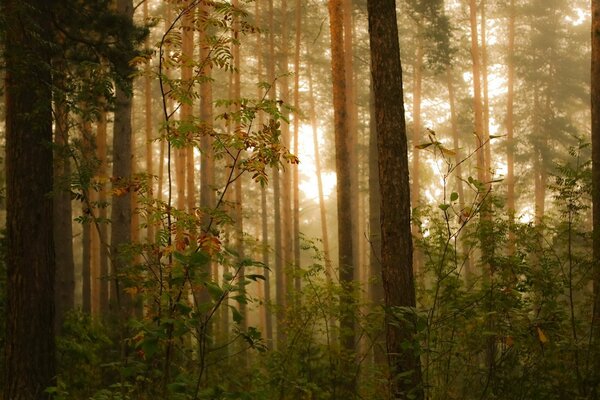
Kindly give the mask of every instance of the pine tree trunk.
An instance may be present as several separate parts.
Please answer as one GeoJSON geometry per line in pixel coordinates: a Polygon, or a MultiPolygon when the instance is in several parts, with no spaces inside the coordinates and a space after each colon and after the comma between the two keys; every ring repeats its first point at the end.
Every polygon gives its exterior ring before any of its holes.
{"type": "MultiPolygon", "coordinates": [[[[464,185],[462,173],[462,164],[463,158],[459,136],[458,120],[456,110],[456,102],[454,85],[451,67],[448,67],[447,74],[447,83],[449,99],[451,127],[453,140],[453,145],[455,153],[455,163],[456,167],[455,172],[456,184],[456,188],[459,198],[459,208],[461,211],[465,209],[465,198],[464,185]]],[[[463,271],[467,282],[471,282],[471,276],[472,272],[471,261],[468,252],[468,248],[464,240],[460,240],[459,236],[461,251],[465,258],[463,271]]]]}
{"type": "Polygon", "coordinates": [[[488,70],[487,33],[487,23],[485,11],[485,0],[481,0],[480,4],[481,16],[481,76],[483,100],[483,136],[485,143],[484,150],[485,148],[485,181],[486,183],[491,181],[491,172],[492,168],[491,153],[491,144],[489,138],[490,111],[489,106],[489,99],[488,70]]]}
{"type": "MultiPolygon", "coordinates": [[[[292,267],[293,243],[292,219],[291,188],[291,175],[289,165],[284,165],[280,173],[281,179],[281,196],[282,252],[285,283],[286,301],[291,301],[290,296],[292,295],[293,277],[291,273],[288,273],[288,269],[292,267]]],[[[290,46],[288,25],[284,22],[281,26],[280,58],[279,99],[286,105],[290,105],[290,94],[288,78],[288,62],[289,64],[288,49],[290,46]]],[[[288,123],[282,121],[281,128],[281,140],[283,145],[288,149],[290,148],[290,127],[288,123]]],[[[287,19],[287,0],[281,0],[281,16],[283,22],[287,19]]],[[[281,109],[282,115],[285,120],[289,120],[290,113],[287,108],[281,109]]]]}
{"type": "MultiPolygon", "coordinates": [[[[278,168],[273,168],[272,182],[273,186],[273,210],[274,232],[274,244],[273,244],[275,264],[275,279],[276,277],[275,299],[277,307],[276,320],[276,339],[277,347],[280,349],[285,340],[284,321],[285,315],[284,311],[285,305],[285,282],[282,245],[281,218],[281,199],[280,176],[278,168]]],[[[268,47],[267,77],[268,83],[272,85],[269,91],[268,96],[270,100],[275,101],[277,92],[275,78],[275,61],[274,28],[273,0],[269,0],[268,5],[268,47]]]]}
{"type": "Polygon", "coordinates": [[[360,222],[359,213],[359,182],[358,142],[358,132],[357,123],[358,113],[356,105],[356,98],[354,80],[353,37],[353,20],[352,16],[353,8],[353,0],[343,0],[343,24],[344,46],[344,59],[346,110],[348,130],[350,181],[351,179],[351,211],[353,231],[353,259],[354,279],[359,280],[360,272],[362,268],[359,261],[361,253],[361,232],[359,229],[360,222]]]}
{"type": "Polygon", "coordinates": [[[473,75],[474,103],[473,107],[475,124],[474,131],[476,137],[477,156],[478,180],[485,183],[485,152],[483,147],[484,143],[483,114],[481,79],[481,72],[480,51],[478,41],[477,16],[477,9],[476,0],[470,0],[469,4],[470,12],[471,42],[472,71],[473,75]]]}
{"type": "Polygon", "coordinates": [[[407,141],[403,102],[402,75],[398,37],[395,0],[367,0],[371,57],[371,67],[375,100],[375,112],[381,197],[381,248],[382,276],[385,296],[386,316],[386,335],[392,397],[399,399],[423,399],[420,363],[415,341],[416,327],[415,314],[408,310],[401,318],[393,318],[392,307],[405,307],[414,308],[416,304],[412,260],[412,242],[410,216],[410,195],[407,141]]]}
{"type": "Polygon", "coordinates": [[[516,17],[515,0],[510,0],[508,43],[508,57],[507,64],[508,68],[507,87],[507,114],[506,119],[507,141],[507,173],[506,177],[507,191],[507,201],[506,206],[509,218],[509,234],[508,251],[509,255],[513,255],[515,251],[515,237],[513,228],[515,213],[515,184],[514,161],[515,146],[514,135],[514,111],[515,67],[514,55],[515,51],[515,23],[516,17]]]}
{"type": "MultiPolygon", "coordinates": [[[[419,32],[418,39],[413,76],[413,104],[412,108],[413,120],[412,142],[413,146],[412,184],[411,191],[411,208],[419,207],[421,186],[420,181],[420,150],[414,146],[421,144],[422,138],[421,113],[423,72],[424,52],[421,35],[419,32]]],[[[418,247],[413,250],[413,268],[417,274],[421,273],[423,268],[423,256],[418,247]]],[[[412,231],[416,238],[420,238],[421,230],[417,219],[413,220],[412,231]]]]}
{"type": "MultiPolygon", "coordinates": [[[[144,78],[144,118],[145,142],[146,140],[145,150],[146,173],[150,176],[150,180],[149,184],[153,194],[155,189],[154,182],[154,172],[153,135],[152,93],[152,83],[151,66],[149,62],[145,65],[144,78]]],[[[154,237],[155,225],[152,223],[147,223],[147,239],[150,243],[154,241],[154,237]]],[[[149,16],[148,3],[146,0],[143,4],[143,10],[144,20],[148,20],[149,16]]],[[[150,39],[148,35],[144,46],[146,51],[150,51],[150,39]]]]}
{"type": "Polygon", "coordinates": [[[320,160],[320,148],[318,138],[318,127],[315,103],[312,72],[312,68],[309,62],[308,66],[309,98],[309,112],[313,135],[313,140],[315,163],[315,170],[316,174],[319,200],[319,205],[323,246],[323,252],[325,260],[325,270],[328,280],[331,280],[333,272],[331,262],[331,256],[329,242],[327,215],[323,185],[321,161],[320,160]]]}
{"type": "Polygon", "coordinates": [[[594,399],[600,394],[597,389],[600,382],[600,0],[592,0],[592,27],[591,31],[592,39],[591,88],[591,115],[592,143],[592,189],[593,211],[593,293],[594,297],[592,322],[593,336],[592,356],[593,360],[593,385],[592,394],[594,399]]]}
{"type": "MultiPolygon", "coordinates": [[[[294,255],[293,260],[296,273],[294,275],[294,286],[297,296],[301,289],[301,278],[299,272],[301,268],[300,228],[299,169],[298,164],[291,165],[293,173],[293,235],[294,241],[293,245],[294,255]]],[[[302,27],[302,0],[296,0],[295,5],[295,45],[294,68],[294,106],[297,110],[301,110],[300,97],[300,62],[302,27]]],[[[294,118],[293,154],[298,155],[299,147],[299,139],[300,119],[297,113],[294,118]]]]}
{"type": "MultiPolygon", "coordinates": [[[[241,265],[245,257],[244,252],[245,251],[243,238],[244,234],[243,213],[243,188],[242,181],[243,177],[239,176],[235,183],[235,207],[234,211],[235,229],[235,238],[237,257],[238,261],[241,265]]],[[[236,100],[241,98],[241,61],[239,41],[240,29],[240,23],[239,18],[234,19],[233,32],[236,42],[233,46],[233,60],[234,64],[233,89],[233,95],[236,100]]],[[[238,304],[242,318],[242,330],[245,331],[248,325],[248,320],[246,303],[242,302],[238,304]]],[[[239,281],[242,282],[245,280],[245,268],[240,266],[239,275],[239,281]]],[[[232,5],[237,8],[239,5],[239,0],[233,0],[232,5]]],[[[242,171],[237,165],[235,175],[239,175],[242,171]]],[[[246,291],[243,285],[239,294],[245,295],[246,291]]],[[[235,130],[242,129],[238,125],[235,130]]],[[[238,106],[236,112],[240,111],[238,106]]]]}
{"type": "Polygon", "coordinates": [[[55,266],[53,232],[53,202],[50,195],[53,189],[53,174],[52,133],[51,50],[48,42],[52,36],[50,18],[55,1],[25,0],[7,0],[2,2],[5,75],[7,238],[6,332],[4,358],[5,374],[3,394],[5,400],[35,400],[50,399],[50,395],[44,392],[47,387],[55,385],[54,281],[55,277],[55,266]]]}
{"type": "Polygon", "coordinates": [[[355,347],[355,333],[353,309],[356,301],[353,294],[352,285],[355,265],[353,247],[354,233],[352,215],[352,183],[350,163],[351,159],[350,136],[348,122],[346,95],[346,80],[344,60],[345,60],[343,34],[343,9],[341,0],[329,0],[328,5],[331,41],[334,120],[337,185],[338,242],[339,278],[343,293],[339,296],[342,306],[340,321],[340,342],[343,349],[349,352],[353,352],[355,347]]]}
{"type": "MultiPolygon", "coordinates": [[[[98,226],[98,237],[92,241],[93,251],[99,253],[99,259],[98,274],[91,274],[92,282],[92,310],[97,312],[101,315],[106,316],[109,311],[110,304],[109,293],[110,272],[108,248],[108,226],[106,221],[108,216],[108,211],[106,207],[101,206],[98,211],[100,222],[98,226]],[[93,288],[97,286],[97,290],[93,288]]],[[[97,158],[99,162],[98,176],[105,180],[108,174],[107,155],[107,116],[106,111],[101,111],[97,126],[96,143],[97,158]]],[[[99,204],[105,204],[109,198],[104,184],[98,194],[98,200],[99,204]]],[[[97,270],[92,264],[92,271],[97,270]]]]}
{"type": "MultiPolygon", "coordinates": [[[[113,196],[111,215],[111,241],[112,281],[116,300],[115,304],[119,312],[128,313],[130,309],[130,300],[124,289],[120,276],[124,271],[127,264],[121,246],[131,243],[131,194],[128,190],[113,196]]],[[[115,103],[113,141],[113,178],[117,186],[122,185],[127,185],[132,176],[132,127],[131,123],[132,107],[131,97],[124,87],[117,85],[115,92],[115,103]]],[[[132,21],[133,13],[132,0],[117,0],[117,13],[132,21]]],[[[127,86],[131,84],[131,78],[129,75],[121,77],[127,86]]]]}
{"type": "MultiPolygon", "coordinates": [[[[263,265],[268,267],[264,269],[264,275],[265,279],[263,287],[263,295],[264,305],[261,309],[264,315],[265,335],[266,343],[269,349],[273,349],[273,329],[272,314],[270,309],[271,297],[271,279],[270,272],[269,239],[268,212],[267,209],[267,188],[261,185],[261,258],[263,265]]],[[[257,59],[257,67],[258,81],[262,83],[263,77],[263,36],[259,34],[257,37],[257,45],[256,49],[257,59]]],[[[259,0],[255,4],[256,23],[260,26],[262,22],[262,17],[259,0]]],[[[258,126],[263,126],[264,120],[264,114],[259,112],[258,119],[258,126]]],[[[262,98],[264,88],[258,87],[257,92],[257,98],[262,98]]]]}
{"type": "MultiPolygon", "coordinates": [[[[56,296],[55,307],[55,325],[57,332],[61,331],[66,313],[74,308],[75,304],[74,296],[75,286],[75,268],[73,256],[72,206],[71,191],[71,177],[68,118],[68,111],[65,99],[57,94],[55,102],[55,127],[54,142],[55,146],[54,163],[54,176],[55,188],[53,198],[54,228],[54,235],[56,266],[56,273],[55,292],[56,296]]],[[[58,86],[64,83],[61,76],[57,81],[58,86]]]]}
{"type": "MultiPolygon", "coordinates": [[[[369,228],[370,256],[369,260],[370,266],[370,299],[374,307],[379,307],[384,304],[384,296],[382,280],[381,257],[381,227],[380,223],[381,207],[381,194],[379,180],[379,171],[377,141],[377,133],[375,119],[375,101],[372,84],[370,90],[370,113],[371,117],[369,126],[370,130],[369,143],[369,228]]],[[[380,340],[374,345],[374,360],[377,365],[381,365],[386,362],[385,343],[380,340]]]]}

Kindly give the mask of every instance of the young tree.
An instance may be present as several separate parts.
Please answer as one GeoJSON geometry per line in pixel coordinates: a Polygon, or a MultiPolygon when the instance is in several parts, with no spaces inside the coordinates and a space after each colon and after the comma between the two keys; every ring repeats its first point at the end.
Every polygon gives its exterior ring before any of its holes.
{"type": "Polygon", "coordinates": [[[392,397],[402,399],[422,399],[420,360],[415,341],[416,329],[416,321],[413,309],[416,305],[412,260],[412,242],[410,220],[410,196],[406,131],[403,100],[402,75],[396,15],[395,0],[367,0],[368,12],[372,78],[375,102],[375,119],[379,164],[379,175],[381,195],[381,263],[386,312],[386,335],[392,397]]]}
{"type": "Polygon", "coordinates": [[[51,54],[52,42],[47,33],[52,31],[49,18],[55,5],[53,1],[31,0],[21,1],[7,0],[2,2],[2,13],[5,20],[6,155],[7,197],[7,295],[4,400],[37,400],[51,398],[44,390],[53,384],[55,377],[54,287],[55,261],[53,243],[53,201],[50,195],[53,185],[51,54]]]}

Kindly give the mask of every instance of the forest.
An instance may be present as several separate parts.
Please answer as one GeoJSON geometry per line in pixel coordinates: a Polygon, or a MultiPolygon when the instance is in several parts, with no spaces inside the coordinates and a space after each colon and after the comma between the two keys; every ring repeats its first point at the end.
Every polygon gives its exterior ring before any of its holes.
{"type": "Polygon", "coordinates": [[[299,400],[304,399],[525,400],[600,399],[600,0],[0,0],[0,390],[4,400],[299,400]]]}

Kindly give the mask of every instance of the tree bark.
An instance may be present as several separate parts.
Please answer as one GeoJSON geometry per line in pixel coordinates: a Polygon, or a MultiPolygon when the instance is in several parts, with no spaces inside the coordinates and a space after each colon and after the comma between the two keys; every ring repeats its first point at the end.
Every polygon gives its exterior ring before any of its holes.
{"type": "Polygon", "coordinates": [[[515,0],[510,0],[509,18],[508,47],[507,53],[508,57],[507,64],[508,68],[507,87],[507,114],[506,118],[507,140],[507,174],[506,178],[507,188],[507,201],[506,206],[508,213],[510,227],[509,228],[509,236],[508,249],[509,255],[513,255],[515,251],[515,237],[513,228],[515,213],[515,185],[514,162],[515,145],[514,138],[514,100],[515,78],[515,64],[514,60],[515,46],[515,23],[516,17],[515,4],[515,0]]]}
{"type": "Polygon", "coordinates": [[[470,0],[469,4],[470,12],[471,42],[472,72],[474,95],[473,112],[474,110],[474,132],[476,136],[476,147],[479,148],[477,152],[478,181],[485,182],[485,152],[483,148],[484,141],[483,118],[482,92],[481,85],[481,70],[480,53],[478,41],[477,16],[477,7],[476,0],[470,0]]]}
{"type": "Polygon", "coordinates": [[[352,185],[350,161],[350,154],[352,150],[350,147],[348,119],[346,101],[346,80],[344,60],[345,60],[343,34],[343,9],[341,0],[329,0],[328,5],[330,24],[331,43],[334,117],[335,145],[335,158],[337,181],[338,246],[339,278],[342,289],[340,299],[342,306],[340,321],[340,340],[342,348],[349,352],[353,352],[355,345],[355,332],[353,310],[355,302],[352,287],[354,275],[353,230],[352,209],[352,185]]]}
{"type": "MultiPolygon", "coordinates": [[[[115,105],[113,133],[113,180],[118,185],[128,185],[132,176],[132,126],[131,122],[132,110],[132,100],[129,92],[132,81],[129,73],[130,66],[122,66],[123,71],[129,71],[122,77],[125,87],[117,85],[115,91],[115,105]]],[[[131,194],[129,190],[123,190],[113,196],[111,215],[111,244],[112,280],[115,297],[115,303],[118,312],[129,313],[131,303],[129,295],[125,293],[120,275],[124,272],[126,265],[125,255],[122,251],[122,246],[131,243],[131,219],[132,215],[131,202],[131,194]]],[[[133,9],[132,0],[117,0],[117,12],[130,20],[133,18],[133,9]]]]}
{"type": "Polygon", "coordinates": [[[368,0],[367,5],[368,9],[369,31],[371,54],[371,67],[373,83],[381,197],[381,248],[382,278],[385,296],[386,316],[386,333],[391,390],[393,398],[402,399],[423,399],[420,363],[416,340],[416,319],[414,311],[416,304],[412,259],[412,244],[410,214],[410,195],[407,141],[403,100],[402,75],[395,4],[395,0],[368,0]],[[394,314],[400,312],[403,318],[395,318],[394,314]]]}
{"type": "Polygon", "coordinates": [[[593,315],[592,319],[593,339],[593,380],[594,386],[592,390],[594,397],[598,395],[598,386],[600,382],[600,270],[600,0],[592,0],[592,26],[591,30],[592,42],[591,83],[591,118],[592,140],[592,181],[593,221],[593,315]]]}
{"type": "Polygon", "coordinates": [[[53,188],[52,119],[52,103],[51,52],[49,40],[52,35],[49,16],[54,6],[55,1],[27,0],[7,0],[2,2],[2,12],[5,24],[5,91],[6,122],[7,276],[6,294],[7,298],[4,382],[3,396],[5,400],[30,400],[51,399],[43,390],[55,384],[54,282],[55,276],[55,262],[53,232],[53,202],[50,195],[53,188]]]}
{"type": "MultiPolygon", "coordinates": [[[[56,310],[55,322],[56,332],[60,333],[66,313],[74,308],[75,304],[74,298],[75,284],[75,268],[73,254],[73,245],[71,183],[71,161],[69,143],[68,110],[65,97],[57,94],[55,98],[55,127],[54,142],[55,146],[54,163],[54,175],[55,185],[53,199],[55,254],[56,260],[55,306],[56,310]]],[[[62,86],[64,82],[63,73],[56,82],[62,86]]],[[[64,70],[64,66],[61,62],[57,62],[57,68],[64,70]]]]}
{"type": "MultiPolygon", "coordinates": [[[[299,272],[301,268],[300,225],[299,170],[298,164],[291,165],[293,176],[293,230],[294,246],[293,244],[294,255],[293,259],[295,271],[294,284],[295,291],[299,294],[301,287],[301,280],[299,272]]],[[[294,67],[294,106],[297,110],[301,110],[300,99],[300,63],[302,27],[302,0],[296,0],[295,5],[295,44],[294,67]]],[[[293,154],[297,155],[299,150],[299,142],[300,117],[297,112],[294,116],[293,154]]]]}

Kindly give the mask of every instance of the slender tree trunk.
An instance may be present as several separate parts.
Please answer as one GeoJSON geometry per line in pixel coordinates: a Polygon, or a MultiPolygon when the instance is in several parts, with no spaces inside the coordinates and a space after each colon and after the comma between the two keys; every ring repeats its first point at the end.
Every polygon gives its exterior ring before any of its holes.
{"type": "MultiPolygon", "coordinates": [[[[422,91],[424,52],[421,35],[422,34],[418,33],[417,45],[413,76],[413,105],[412,109],[413,119],[413,133],[412,131],[413,154],[411,198],[411,207],[416,209],[420,204],[420,151],[415,146],[419,145],[422,139],[421,113],[422,91]]],[[[413,250],[413,268],[417,274],[422,272],[423,257],[418,247],[413,250]]],[[[412,225],[412,232],[416,238],[420,238],[420,227],[416,218],[412,225]]]]}
{"type": "MultiPolygon", "coordinates": [[[[244,231],[243,218],[243,192],[242,177],[240,176],[235,182],[235,208],[234,212],[235,226],[235,239],[238,262],[241,264],[245,257],[244,250],[245,252],[243,238],[244,231]]],[[[233,47],[233,59],[235,72],[233,78],[233,92],[234,99],[241,99],[241,62],[239,40],[240,26],[240,22],[237,17],[234,22],[234,38],[237,40],[233,47]]],[[[247,308],[245,302],[239,303],[240,311],[243,318],[242,323],[242,329],[244,330],[248,327],[247,314],[247,308]]],[[[240,266],[239,279],[242,283],[245,279],[245,268],[240,266]]],[[[233,0],[232,5],[237,8],[239,5],[239,0],[233,0]]],[[[245,288],[242,285],[241,294],[246,294],[245,288]]],[[[238,125],[235,130],[242,129],[238,125]]],[[[241,171],[238,166],[238,171],[241,171]]]]}
{"type": "Polygon", "coordinates": [[[52,119],[52,80],[50,67],[52,58],[49,41],[52,36],[50,18],[55,2],[35,0],[7,0],[2,3],[5,74],[7,238],[6,331],[4,354],[4,378],[3,399],[8,400],[45,400],[51,397],[44,389],[55,385],[56,376],[55,361],[54,304],[55,266],[53,232],[53,202],[50,195],[53,188],[52,119]]]}
{"type": "Polygon", "coordinates": [[[349,162],[351,187],[351,212],[353,231],[353,260],[354,278],[359,281],[361,266],[359,261],[361,253],[360,242],[361,244],[361,233],[359,229],[360,222],[359,213],[359,169],[357,143],[358,145],[358,132],[357,123],[358,113],[356,105],[356,98],[354,80],[353,37],[353,0],[343,0],[343,26],[344,48],[344,64],[346,99],[346,112],[348,131],[349,162]]]}
{"type": "MultiPolygon", "coordinates": [[[[131,193],[126,190],[120,195],[113,195],[111,218],[111,246],[113,286],[116,297],[116,305],[120,313],[129,313],[131,303],[129,297],[125,292],[119,275],[122,273],[127,263],[120,247],[131,242],[131,193]]],[[[121,185],[128,185],[132,175],[132,127],[131,123],[132,107],[132,100],[126,88],[117,85],[115,92],[114,130],[113,135],[113,178],[117,187],[121,185]]],[[[133,19],[133,7],[132,0],[117,0],[117,12],[129,20],[133,19]]],[[[125,85],[131,85],[131,76],[122,76],[125,85]]]]}
{"type": "Polygon", "coordinates": [[[491,182],[491,176],[492,162],[491,157],[491,144],[489,138],[489,122],[490,118],[489,99],[488,88],[489,90],[488,79],[488,72],[487,37],[487,23],[485,11],[485,0],[481,0],[480,4],[481,16],[481,76],[483,100],[483,136],[485,143],[484,149],[485,163],[485,182],[491,182]]]}
{"type": "MultiPolygon", "coordinates": [[[[287,301],[291,300],[293,283],[293,275],[287,271],[292,268],[293,242],[292,220],[291,187],[291,175],[289,165],[285,165],[281,172],[281,211],[283,264],[285,271],[285,288],[287,301]]],[[[289,61],[288,52],[288,47],[290,49],[288,23],[281,23],[281,30],[280,55],[280,86],[279,99],[285,104],[290,104],[290,94],[288,78],[288,65],[289,61]]],[[[281,134],[282,143],[286,148],[290,149],[290,127],[288,123],[282,121],[281,128],[281,134]]],[[[288,11],[287,0],[281,0],[281,15],[282,21],[286,21],[288,11]]],[[[287,108],[281,109],[283,118],[289,121],[289,112],[287,108]]]]}
{"type": "MultiPolygon", "coordinates": [[[[98,213],[100,219],[98,237],[91,244],[96,248],[92,251],[99,252],[99,263],[98,274],[92,274],[93,286],[98,290],[92,289],[92,310],[98,311],[100,315],[106,315],[109,311],[110,304],[109,297],[109,291],[110,273],[109,269],[108,238],[108,228],[107,223],[108,211],[106,207],[100,206],[98,213]],[[98,297],[98,302],[93,301],[98,297]]],[[[106,111],[102,110],[99,119],[97,126],[96,139],[96,148],[99,165],[98,170],[98,176],[105,180],[108,174],[107,151],[107,119],[106,111]]],[[[107,190],[103,184],[98,194],[98,202],[102,205],[106,203],[108,199],[107,190]]],[[[96,268],[92,264],[92,269],[96,268]]]]}
{"type": "Polygon", "coordinates": [[[313,84],[312,69],[310,62],[307,67],[308,68],[309,96],[309,112],[313,134],[313,139],[315,163],[315,170],[316,174],[319,199],[319,205],[324,258],[325,258],[326,273],[328,280],[331,280],[333,272],[332,270],[327,219],[327,213],[323,185],[321,161],[320,160],[320,148],[318,138],[318,125],[316,113],[315,101],[313,84]]]}
{"type": "MultiPolygon", "coordinates": [[[[261,257],[263,265],[267,267],[264,271],[264,275],[265,279],[263,287],[263,295],[264,305],[261,310],[264,314],[265,332],[266,343],[270,350],[273,348],[273,329],[272,314],[270,309],[271,295],[271,279],[270,272],[269,239],[268,215],[267,206],[267,188],[261,185],[261,257]]],[[[257,37],[257,65],[258,81],[261,82],[263,78],[263,37],[259,34],[257,37]]],[[[256,24],[260,26],[262,22],[262,16],[260,6],[261,2],[257,1],[255,5],[256,24]]],[[[260,113],[258,117],[258,126],[262,126],[264,122],[264,114],[260,113]]],[[[263,88],[258,87],[257,98],[263,97],[263,88]]]]}
{"type": "Polygon", "coordinates": [[[478,180],[485,183],[485,153],[483,147],[484,142],[483,115],[481,80],[481,72],[480,53],[478,41],[477,16],[477,4],[476,0],[470,0],[469,4],[470,8],[471,45],[472,67],[474,95],[474,103],[473,107],[475,124],[474,128],[474,132],[476,136],[476,145],[479,149],[477,153],[478,180]]]}
{"type": "MultiPolygon", "coordinates": [[[[276,285],[275,292],[277,310],[276,315],[276,329],[277,345],[280,349],[285,340],[284,321],[285,315],[284,311],[285,305],[285,276],[283,260],[281,224],[281,199],[280,176],[278,168],[273,168],[273,208],[274,230],[274,252],[276,285]]],[[[275,101],[276,97],[275,66],[274,23],[273,0],[269,0],[268,5],[268,23],[269,29],[268,42],[269,50],[268,48],[267,76],[268,82],[272,85],[269,91],[268,96],[270,100],[275,101]]]]}
{"type": "MultiPolygon", "coordinates": [[[[150,187],[154,193],[154,172],[153,135],[153,125],[152,102],[152,83],[151,66],[149,62],[145,65],[144,77],[144,121],[145,137],[146,145],[145,143],[146,172],[150,177],[150,187]]],[[[154,241],[155,224],[148,222],[147,225],[147,239],[150,243],[154,241]]],[[[144,21],[149,19],[148,1],[144,1],[143,6],[144,21]]],[[[146,51],[150,51],[150,39],[148,35],[145,42],[145,47],[146,51]]]]}
{"type": "Polygon", "coordinates": [[[371,57],[371,66],[375,103],[375,112],[381,197],[381,249],[382,277],[385,296],[386,316],[386,335],[392,397],[398,399],[423,399],[420,363],[415,336],[416,332],[416,315],[409,311],[400,318],[393,316],[393,307],[405,307],[414,308],[416,303],[412,259],[412,243],[410,213],[410,195],[407,141],[403,101],[402,74],[398,37],[395,0],[367,0],[371,57]]]}
{"type": "Polygon", "coordinates": [[[344,58],[345,60],[342,22],[344,17],[342,4],[342,0],[329,0],[328,5],[330,24],[331,43],[334,117],[335,145],[336,154],[337,192],[338,238],[339,279],[342,286],[342,292],[340,299],[342,306],[340,321],[340,341],[343,349],[349,352],[353,352],[355,347],[355,331],[353,310],[355,302],[352,286],[354,275],[354,260],[353,243],[354,233],[352,215],[352,190],[350,146],[346,96],[346,80],[344,58]]]}
{"type": "MultiPolygon", "coordinates": [[[[370,299],[374,307],[379,307],[384,304],[384,294],[382,280],[381,257],[381,227],[380,223],[381,209],[381,194],[379,180],[379,168],[378,159],[375,101],[372,84],[371,83],[370,94],[370,114],[371,116],[369,126],[370,130],[369,143],[369,228],[370,256],[369,260],[370,266],[370,299]]],[[[374,360],[377,365],[383,365],[386,361],[385,344],[384,340],[378,340],[374,347],[374,360]]]]}
{"type": "Polygon", "coordinates": [[[509,19],[508,46],[508,58],[507,62],[508,70],[507,87],[508,85],[506,126],[507,132],[507,174],[506,178],[507,190],[507,202],[506,206],[509,218],[509,236],[508,251],[509,255],[513,255],[515,251],[515,237],[513,228],[515,213],[515,184],[514,161],[515,146],[514,135],[514,114],[515,64],[514,60],[515,48],[515,23],[516,17],[515,0],[510,0],[509,19]]]}
{"type": "Polygon", "coordinates": [[[593,336],[592,357],[593,379],[592,398],[597,398],[600,384],[600,0],[592,0],[592,27],[591,31],[592,41],[591,84],[591,118],[592,140],[592,190],[593,212],[593,293],[594,297],[592,322],[593,336]]]}
{"type": "MultiPolygon", "coordinates": [[[[293,173],[293,231],[294,243],[293,247],[294,253],[294,264],[295,270],[294,287],[299,300],[299,293],[301,289],[301,280],[299,272],[301,268],[300,228],[300,210],[299,187],[299,171],[298,164],[291,165],[293,173]]],[[[294,106],[297,110],[301,110],[300,99],[300,62],[302,26],[302,0],[296,0],[295,5],[295,44],[294,67],[294,106]]],[[[299,150],[299,139],[300,119],[298,113],[294,117],[294,123],[293,154],[297,155],[299,150]]]]}
{"type": "MultiPolygon", "coordinates": [[[[56,259],[55,306],[55,323],[56,331],[60,332],[67,312],[73,309],[75,305],[74,293],[75,289],[75,268],[73,256],[73,246],[71,184],[71,177],[68,117],[67,105],[62,95],[55,95],[55,127],[54,142],[55,146],[54,163],[54,176],[55,188],[53,196],[54,230],[55,255],[56,259]]],[[[64,82],[64,78],[60,77],[58,83],[61,87],[64,82]]],[[[58,63],[57,68],[61,68],[62,63],[58,63]]]]}
{"type": "MultiPolygon", "coordinates": [[[[458,122],[456,110],[456,102],[454,85],[451,67],[448,67],[447,74],[447,83],[450,108],[450,115],[453,143],[455,154],[455,163],[456,167],[455,172],[457,192],[459,196],[459,207],[461,211],[465,209],[465,201],[464,186],[462,172],[462,165],[463,157],[460,145],[458,122]]],[[[460,240],[461,251],[465,257],[464,266],[464,274],[467,282],[471,282],[471,276],[472,272],[471,261],[468,254],[468,248],[464,241],[460,240]]]]}

